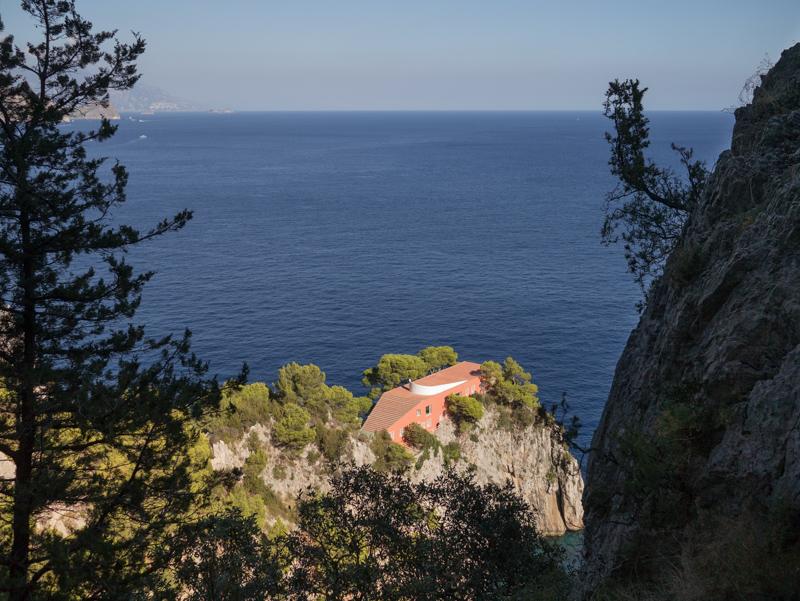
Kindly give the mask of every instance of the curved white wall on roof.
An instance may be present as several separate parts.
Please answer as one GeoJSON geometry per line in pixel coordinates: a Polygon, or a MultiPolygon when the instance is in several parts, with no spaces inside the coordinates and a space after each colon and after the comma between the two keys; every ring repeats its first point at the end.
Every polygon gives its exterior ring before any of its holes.
{"type": "Polygon", "coordinates": [[[425,396],[429,396],[437,394],[464,383],[467,381],[465,380],[433,386],[427,386],[412,382],[410,386],[410,392],[414,394],[425,396]]]}

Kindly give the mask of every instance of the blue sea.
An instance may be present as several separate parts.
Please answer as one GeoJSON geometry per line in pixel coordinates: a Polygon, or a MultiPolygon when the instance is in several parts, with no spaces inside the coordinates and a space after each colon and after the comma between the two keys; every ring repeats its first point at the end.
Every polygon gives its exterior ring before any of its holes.
{"type": "MultiPolygon", "coordinates": [[[[146,292],[139,316],[153,335],[192,329],[195,350],[222,379],[236,373],[244,361],[251,366],[251,380],[274,381],[278,367],[290,361],[318,363],[332,382],[363,394],[359,375],[385,352],[412,353],[427,345],[453,345],[462,358],[478,361],[514,356],[533,373],[544,403],[559,402],[563,392],[584,424],[584,441],[597,425],[619,355],[637,319],[638,288],[632,283],[620,248],[601,246],[599,234],[604,212],[604,196],[615,184],[608,172],[607,120],[598,112],[400,112],[282,113],[124,115],[116,138],[93,149],[119,159],[130,171],[129,200],[116,216],[142,228],[185,207],[194,210],[194,219],[185,230],[154,241],[130,254],[132,263],[158,272],[146,292]]],[[[729,143],[732,117],[711,111],[652,114],[652,153],[661,160],[672,160],[669,142],[695,147],[697,156],[712,162],[729,143]]]]}

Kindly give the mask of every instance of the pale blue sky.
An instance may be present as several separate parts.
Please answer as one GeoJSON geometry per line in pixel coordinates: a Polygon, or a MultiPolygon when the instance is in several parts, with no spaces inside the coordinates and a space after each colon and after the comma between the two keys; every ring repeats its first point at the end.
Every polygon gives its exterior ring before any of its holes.
{"type": "MultiPolygon", "coordinates": [[[[800,40],[800,0],[610,0],[606,1],[480,0],[135,0],[78,0],[79,10],[99,26],[140,31],[150,43],[141,64],[144,81],[202,105],[254,110],[381,109],[598,109],[609,78],[639,76],[650,89],[649,109],[719,109],[734,103],[743,82],[767,54],[775,61],[783,48],[800,40]]],[[[21,18],[17,0],[0,0],[5,29],[24,38],[29,30],[21,18]]]]}

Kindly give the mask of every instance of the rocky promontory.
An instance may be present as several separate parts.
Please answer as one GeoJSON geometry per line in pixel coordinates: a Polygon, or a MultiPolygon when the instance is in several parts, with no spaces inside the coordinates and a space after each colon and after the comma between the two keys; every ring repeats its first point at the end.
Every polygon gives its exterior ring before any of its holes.
{"type": "MultiPolygon", "coordinates": [[[[435,434],[438,441],[436,447],[424,450],[412,450],[412,459],[405,472],[410,480],[417,482],[434,480],[450,467],[457,470],[473,470],[478,484],[493,483],[501,486],[510,482],[515,490],[535,511],[540,532],[552,536],[583,529],[583,511],[581,501],[583,482],[578,463],[569,451],[559,424],[535,423],[523,426],[508,423],[497,409],[489,408],[477,424],[467,432],[459,433],[451,420],[444,418],[435,434]],[[450,454],[444,449],[458,449],[456,455],[450,454]]],[[[310,443],[297,452],[289,453],[274,440],[272,423],[253,425],[235,441],[215,440],[212,445],[211,466],[218,471],[245,470],[249,458],[256,452],[265,458],[258,470],[261,481],[274,497],[274,506],[266,511],[266,523],[281,517],[285,522],[299,494],[308,489],[326,490],[329,477],[337,468],[337,464],[376,465],[376,435],[355,431],[348,433],[342,445],[342,452],[336,463],[327,462],[315,443],[310,443]]]]}

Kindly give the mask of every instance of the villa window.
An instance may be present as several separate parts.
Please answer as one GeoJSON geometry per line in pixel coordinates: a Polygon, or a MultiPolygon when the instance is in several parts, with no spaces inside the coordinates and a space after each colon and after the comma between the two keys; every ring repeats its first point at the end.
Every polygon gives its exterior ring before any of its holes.
{"type": "Polygon", "coordinates": [[[418,417],[421,416],[421,411],[422,410],[418,409],[416,410],[416,414],[418,417]]]}
{"type": "Polygon", "coordinates": [[[432,406],[428,405],[425,407],[425,411],[426,415],[430,415],[431,413],[431,407],[432,406]]]}

